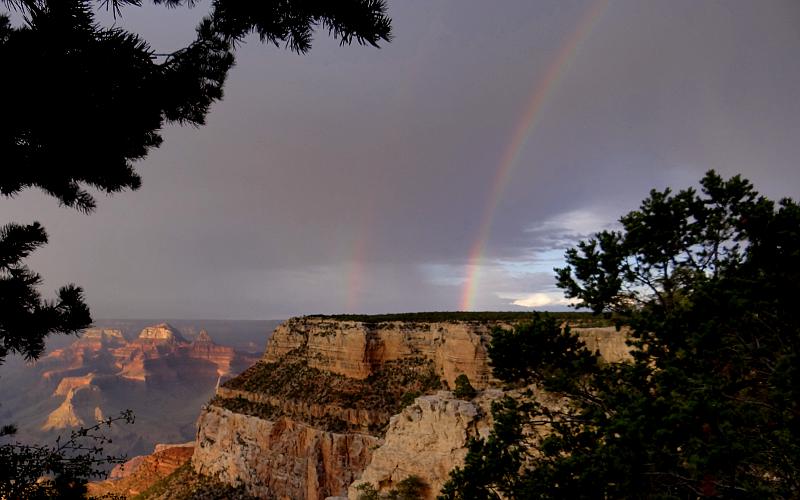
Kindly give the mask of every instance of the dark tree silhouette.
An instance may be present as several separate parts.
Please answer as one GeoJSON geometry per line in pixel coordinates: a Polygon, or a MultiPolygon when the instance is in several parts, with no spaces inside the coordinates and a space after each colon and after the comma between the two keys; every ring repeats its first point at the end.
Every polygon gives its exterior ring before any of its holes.
{"type": "MultiPolygon", "coordinates": [[[[137,34],[115,27],[105,28],[96,23],[93,12],[99,5],[123,16],[125,8],[141,6],[141,0],[0,0],[10,10],[16,11],[24,20],[21,26],[12,26],[8,13],[0,13],[0,94],[3,98],[0,117],[0,194],[11,197],[25,188],[38,187],[65,205],[88,213],[95,209],[95,201],[87,187],[108,193],[138,188],[141,182],[133,164],[162,142],[160,131],[168,123],[203,125],[212,103],[222,98],[225,79],[234,62],[235,47],[251,32],[263,40],[302,53],[310,50],[314,28],[326,30],[344,44],[356,43],[376,45],[390,38],[391,26],[383,0],[302,1],[272,0],[253,2],[215,0],[197,28],[195,40],[186,47],[168,54],[158,54],[137,34]]],[[[36,358],[48,333],[77,332],[91,323],[80,289],[71,285],[60,290],[57,302],[43,302],[35,288],[40,279],[20,262],[31,251],[46,242],[46,234],[39,224],[27,226],[8,225],[0,233],[0,362],[9,351],[36,358]]],[[[152,0],[169,7],[194,6],[193,0],[152,0]]]]}
{"type": "Polygon", "coordinates": [[[633,362],[608,364],[583,348],[578,339],[546,318],[495,336],[489,349],[495,375],[517,388],[535,384],[565,397],[568,402],[558,409],[544,407],[525,389],[494,405],[495,428],[487,440],[473,442],[464,467],[455,471],[442,496],[449,499],[544,498],[799,498],[800,486],[800,318],[795,309],[800,290],[800,205],[787,198],[776,203],[758,194],[749,182],[737,176],[726,180],[711,171],[701,181],[702,190],[652,191],[639,208],[620,218],[621,231],[603,231],[566,253],[567,266],[556,271],[559,284],[569,296],[598,313],[614,313],[631,328],[633,362]]]}
{"type": "MultiPolygon", "coordinates": [[[[384,0],[262,0],[256,1],[214,0],[196,30],[196,38],[187,46],[167,54],[157,54],[141,36],[121,28],[99,26],[93,12],[99,7],[113,10],[115,16],[123,15],[126,8],[141,7],[142,0],[0,0],[8,11],[0,13],[0,195],[10,197],[29,187],[39,188],[65,205],[89,213],[97,206],[89,188],[110,194],[139,188],[141,181],[133,165],[162,143],[161,130],[168,123],[203,125],[212,103],[222,98],[224,81],[235,60],[235,50],[248,34],[255,33],[262,41],[285,46],[300,54],[310,50],[313,32],[319,27],[346,44],[357,43],[375,45],[390,39],[391,27],[384,0]],[[20,25],[11,25],[11,10],[24,20],[20,25]]],[[[43,300],[37,289],[41,278],[22,263],[31,252],[48,241],[43,226],[35,222],[29,225],[9,224],[0,228],[0,364],[12,352],[33,360],[42,354],[48,334],[76,333],[92,324],[81,288],[71,285],[60,288],[56,301],[43,300]]],[[[83,429],[65,445],[46,447],[5,444],[0,447],[0,497],[44,497],[79,494],[87,478],[97,473],[97,465],[106,461],[100,447],[73,438],[93,438],[97,428],[83,429]],[[36,481],[43,475],[52,475],[52,481],[36,481]]],[[[194,0],[152,0],[168,7],[194,7],[194,0]]],[[[0,438],[14,434],[13,425],[0,428],[0,438]]]]}

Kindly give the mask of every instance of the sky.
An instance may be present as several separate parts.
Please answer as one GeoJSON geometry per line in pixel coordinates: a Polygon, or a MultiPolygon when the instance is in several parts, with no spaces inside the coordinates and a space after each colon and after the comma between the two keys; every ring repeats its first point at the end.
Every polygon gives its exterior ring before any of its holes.
{"type": "MultiPolygon", "coordinates": [[[[380,48],[340,45],[322,31],[306,56],[250,40],[240,47],[221,102],[214,105],[205,127],[166,127],[164,144],[136,165],[144,183],[138,191],[99,197],[98,210],[89,216],[68,208],[32,189],[0,202],[0,222],[42,222],[51,241],[28,260],[31,267],[43,275],[45,296],[67,282],[82,285],[95,318],[275,319],[313,313],[371,313],[467,309],[488,310],[559,309],[567,304],[552,277],[567,248],[597,231],[611,227],[654,189],[693,187],[709,168],[727,176],[742,174],[769,198],[800,197],[800,4],[795,0],[505,0],[388,0],[395,38],[380,48]]],[[[186,45],[208,1],[194,9],[126,8],[117,23],[141,34],[160,53],[186,45]]]]}

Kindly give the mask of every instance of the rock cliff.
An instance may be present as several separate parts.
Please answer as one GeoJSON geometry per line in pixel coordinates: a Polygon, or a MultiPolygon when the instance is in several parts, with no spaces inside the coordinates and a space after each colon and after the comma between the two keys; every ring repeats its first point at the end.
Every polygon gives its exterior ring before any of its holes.
{"type": "MultiPolygon", "coordinates": [[[[424,498],[435,498],[452,468],[463,463],[468,438],[487,434],[491,424],[489,406],[502,392],[494,388],[486,350],[494,327],[509,328],[509,321],[391,321],[375,322],[317,317],[292,318],[275,329],[262,360],[239,376],[223,384],[199,417],[197,439],[192,464],[197,473],[216,476],[225,484],[244,487],[248,493],[263,498],[320,499],[332,496],[357,498],[356,486],[367,481],[383,492],[410,476],[417,476],[428,486],[424,498]],[[458,400],[442,388],[452,388],[460,374],[465,374],[480,393],[472,402],[458,400]]],[[[623,361],[630,356],[624,335],[609,328],[575,328],[590,350],[597,350],[609,362],[623,361]]]]}
{"type": "Polygon", "coordinates": [[[417,357],[430,360],[444,381],[452,387],[458,374],[466,374],[476,388],[483,388],[489,383],[490,371],[487,363],[486,346],[491,331],[498,323],[462,321],[442,322],[415,322],[395,321],[376,323],[334,320],[323,318],[291,318],[274,331],[264,356],[265,362],[275,362],[289,352],[302,347],[307,348],[310,366],[357,379],[366,379],[388,361],[417,357]]]}
{"type": "Polygon", "coordinates": [[[112,495],[134,496],[140,493],[161,479],[167,476],[189,461],[193,453],[194,441],[183,444],[156,444],[153,454],[135,457],[122,464],[117,466],[110,472],[108,480],[93,483],[89,483],[89,494],[93,496],[112,495]]]}
{"type": "Polygon", "coordinates": [[[378,445],[378,438],[360,433],[338,433],[321,430],[301,422],[282,417],[272,420],[245,415],[211,405],[200,417],[193,464],[197,473],[216,476],[222,481],[233,486],[244,485],[248,493],[263,498],[322,500],[332,493],[343,493],[370,461],[373,448],[378,445]]]}
{"type": "Polygon", "coordinates": [[[173,327],[167,323],[160,323],[160,324],[144,328],[139,335],[137,339],[163,342],[168,343],[186,343],[186,339],[173,327]]]}
{"type": "Polygon", "coordinates": [[[217,373],[219,377],[227,375],[231,372],[231,366],[236,360],[236,355],[235,350],[231,347],[215,344],[206,330],[202,330],[191,344],[188,351],[188,356],[192,358],[206,360],[212,362],[217,368],[217,373]]]}
{"type": "MultiPolygon", "coordinates": [[[[388,490],[410,476],[418,476],[427,486],[423,499],[434,499],[449,476],[450,471],[456,466],[462,464],[467,452],[467,443],[470,438],[487,436],[491,429],[488,405],[455,399],[450,391],[441,391],[436,394],[417,398],[413,403],[391,418],[383,443],[375,451],[370,462],[358,480],[349,486],[348,497],[352,500],[357,500],[359,484],[369,483],[379,490],[388,490]]],[[[492,391],[490,397],[482,399],[484,403],[500,397],[501,391],[492,391]]]]}

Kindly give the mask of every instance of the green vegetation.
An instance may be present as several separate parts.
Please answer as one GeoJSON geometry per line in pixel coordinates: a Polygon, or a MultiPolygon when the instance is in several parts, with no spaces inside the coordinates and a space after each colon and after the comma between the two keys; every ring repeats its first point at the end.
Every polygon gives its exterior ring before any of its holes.
{"type": "Polygon", "coordinates": [[[284,416],[293,417],[317,428],[332,432],[344,433],[350,431],[362,431],[366,430],[376,434],[384,425],[368,427],[364,429],[360,426],[355,426],[344,420],[334,415],[315,416],[307,413],[295,414],[286,409],[266,403],[254,402],[241,397],[233,398],[225,398],[216,396],[208,403],[237,413],[254,416],[267,420],[274,420],[284,416]]]}
{"type": "Polygon", "coordinates": [[[210,500],[255,500],[256,497],[249,496],[243,487],[235,488],[212,477],[197,474],[192,467],[191,462],[187,462],[168,476],[162,479],[140,494],[132,498],[136,500],[159,500],[163,499],[176,500],[205,499],[210,500]]]}
{"type": "MultiPolygon", "coordinates": [[[[86,484],[90,478],[104,477],[103,465],[125,463],[125,457],[113,457],[103,453],[103,445],[112,441],[101,432],[120,420],[133,424],[134,417],[129,409],[116,416],[110,417],[92,426],[79,428],[71,432],[68,438],[62,441],[59,436],[54,445],[30,445],[18,443],[7,443],[0,445],[0,498],[81,498],[86,492],[86,484]]],[[[7,437],[14,434],[14,429],[8,425],[0,430],[0,437],[7,437]]]]}
{"type": "Polygon", "coordinates": [[[371,483],[362,483],[355,488],[359,491],[358,500],[417,500],[422,497],[428,491],[428,486],[422,479],[415,475],[411,475],[397,483],[396,487],[384,493],[379,493],[371,483]]]}
{"type": "MultiPolygon", "coordinates": [[[[349,321],[373,324],[392,322],[424,323],[431,322],[473,322],[480,323],[501,321],[512,323],[532,320],[535,313],[529,312],[510,311],[506,312],[496,311],[471,312],[463,311],[443,311],[441,312],[425,312],[367,315],[352,314],[334,315],[311,315],[303,317],[310,319],[327,319],[341,321],[349,321]]],[[[551,315],[559,320],[566,321],[573,326],[592,327],[610,326],[614,324],[611,317],[604,318],[585,312],[555,312],[551,315]]]]}
{"type": "Polygon", "coordinates": [[[460,374],[455,380],[455,388],[453,392],[454,396],[459,399],[470,400],[475,397],[476,391],[465,374],[460,374]]]}
{"type": "Polygon", "coordinates": [[[567,404],[546,406],[527,389],[493,404],[494,428],[489,438],[472,442],[463,468],[456,469],[442,492],[442,499],[627,498],[796,498],[800,497],[800,322],[795,310],[800,291],[800,205],[786,198],[777,204],[755,193],[751,184],[737,176],[726,181],[711,171],[701,180],[702,191],[652,191],[639,209],[621,217],[622,231],[604,231],[567,252],[567,267],[557,270],[559,284],[567,293],[597,313],[613,312],[630,324],[635,359],[630,363],[604,364],[551,317],[538,317],[532,323],[494,337],[490,349],[495,375],[516,388],[536,384],[567,399],[567,404]]]}
{"type": "Polygon", "coordinates": [[[416,398],[421,396],[423,394],[419,391],[411,390],[413,391],[408,391],[404,393],[401,397],[400,404],[401,408],[404,408],[413,404],[416,398]]]}

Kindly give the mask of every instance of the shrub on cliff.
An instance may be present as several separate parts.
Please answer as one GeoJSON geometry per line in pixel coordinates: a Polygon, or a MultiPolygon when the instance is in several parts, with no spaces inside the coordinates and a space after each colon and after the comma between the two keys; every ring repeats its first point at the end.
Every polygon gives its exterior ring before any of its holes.
{"type": "Polygon", "coordinates": [[[411,475],[397,483],[395,487],[386,492],[381,493],[370,483],[363,483],[357,486],[358,496],[358,500],[416,500],[424,498],[429,489],[428,485],[420,478],[415,475],[411,475]]]}
{"type": "Polygon", "coordinates": [[[460,374],[455,380],[455,388],[453,394],[456,398],[466,400],[470,400],[475,397],[476,391],[465,374],[460,374]]]}
{"type": "MultiPolygon", "coordinates": [[[[103,453],[103,445],[112,441],[101,432],[117,421],[134,422],[133,414],[129,409],[116,416],[110,417],[89,427],[81,427],[71,432],[69,437],[62,441],[59,436],[54,445],[29,445],[13,442],[0,444],[0,498],[6,499],[63,498],[84,498],[88,479],[105,476],[103,465],[124,463],[126,457],[113,457],[103,453]]],[[[0,431],[0,438],[8,439],[13,433],[11,427],[7,426],[0,431]]]]}
{"type": "Polygon", "coordinates": [[[495,427],[488,439],[471,443],[465,466],[454,472],[441,497],[450,499],[515,498],[797,498],[800,494],[800,317],[794,310],[800,291],[800,205],[789,199],[775,203],[759,195],[749,182],[737,176],[726,180],[710,171],[701,181],[702,190],[652,191],[639,209],[621,217],[621,231],[603,231],[566,253],[567,267],[557,270],[558,282],[568,296],[597,313],[615,313],[630,325],[635,358],[631,363],[603,364],[580,348],[577,340],[546,321],[513,331],[492,344],[496,376],[516,385],[538,383],[566,397],[569,403],[558,409],[546,408],[528,392],[494,404],[495,427]],[[538,343],[546,356],[524,346],[538,343]],[[563,342],[564,350],[550,350],[563,342]],[[523,353],[509,348],[517,344],[523,353]]]}

